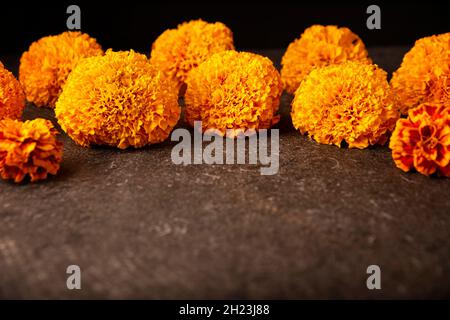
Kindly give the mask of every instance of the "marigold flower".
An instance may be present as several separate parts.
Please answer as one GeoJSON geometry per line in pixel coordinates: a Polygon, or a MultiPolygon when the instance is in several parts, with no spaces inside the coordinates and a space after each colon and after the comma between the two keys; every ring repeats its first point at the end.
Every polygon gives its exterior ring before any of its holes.
{"type": "Polygon", "coordinates": [[[55,36],[47,36],[31,44],[29,50],[23,54],[20,60],[19,79],[24,88],[27,100],[38,106],[45,106],[53,108],[57,99],[61,92],[67,77],[70,72],[82,58],[104,54],[102,49],[95,39],[87,35],[80,32],[65,32],[55,36]]]}
{"type": "Polygon", "coordinates": [[[21,182],[25,177],[29,176],[32,182],[40,180],[46,179],[49,174],[55,175],[59,169],[62,158],[62,143],[57,140],[56,136],[58,132],[49,120],[41,119],[37,119],[23,122],[16,120],[8,119],[0,120],[0,176],[6,180],[13,180],[17,183],[21,182]]]}
{"type": "Polygon", "coordinates": [[[14,119],[18,119],[22,116],[23,110],[25,106],[25,96],[22,87],[19,82],[14,76],[14,75],[5,68],[0,61],[0,120],[8,118],[14,119]]]}
{"type": "Polygon", "coordinates": [[[210,23],[200,20],[196,20],[180,24],[176,29],[171,29],[167,30],[160,35],[152,45],[151,56],[150,60],[152,64],[161,70],[165,75],[176,80],[179,88],[183,85],[190,71],[208,58],[213,54],[226,50],[233,50],[234,48],[232,31],[222,23],[218,22],[214,23],[210,23]]]}
{"type": "Polygon", "coordinates": [[[385,144],[388,135],[393,129],[399,114],[392,101],[386,72],[375,65],[349,61],[345,63],[315,69],[306,77],[297,90],[293,101],[291,114],[294,127],[300,130],[302,134],[306,133],[318,142],[324,144],[332,144],[340,146],[344,140],[350,148],[364,148],[374,144],[385,144]]]}
{"type": "Polygon", "coordinates": [[[168,136],[179,119],[180,111],[175,83],[163,76],[161,72],[151,65],[146,56],[132,51],[115,52],[108,50],[105,55],[92,57],[81,60],[69,76],[63,91],[56,104],[55,114],[63,130],[77,143],[82,146],[99,145],[115,146],[124,149],[130,146],[137,147],[164,141],[168,136]]]}
{"type": "Polygon", "coordinates": [[[417,107],[409,110],[407,119],[399,119],[391,138],[389,146],[392,150],[392,156],[397,167],[406,172],[414,168],[420,173],[428,176],[434,173],[443,176],[450,177],[450,104],[445,105],[437,103],[424,103],[417,107]]]}
{"type": "Polygon", "coordinates": [[[249,52],[225,51],[212,56],[198,67],[192,70],[187,79],[187,89],[185,97],[186,109],[186,119],[191,126],[196,121],[202,121],[202,130],[214,129],[219,134],[225,135],[228,128],[235,134],[248,129],[265,129],[278,122],[279,118],[277,114],[282,90],[281,77],[269,59],[249,52]]]}
{"type": "Polygon", "coordinates": [[[401,66],[393,75],[391,82],[392,90],[398,99],[398,105],[403,115],[406,114],[408,110],[426,102],[450,103],[450,33],[446,33],[439,35],[435,35],[417,40],[414,46],[404,57],[401,66]]]}
{"type": "Polygon", "coordinates": [[[332,64],[338,64],[347,61],[358,61],[366,63],[371,63],[368,53],[362,40],[348,28],[343,27],[331,26],[313,25],[305,30],[301,37],[292,42],[288,47],[282,59],[282,67],[281,74],[284,86],[287,92],[293,94],[301,82],[310,72],[314,67],[321,67],[332,64]]]}

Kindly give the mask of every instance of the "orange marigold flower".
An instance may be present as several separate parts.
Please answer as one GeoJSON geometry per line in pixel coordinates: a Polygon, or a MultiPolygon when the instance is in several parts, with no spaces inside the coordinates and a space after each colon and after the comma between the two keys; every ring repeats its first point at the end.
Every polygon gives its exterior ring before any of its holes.
{"type": "Polygon", "coordinates": [[[392,150],[392,156],[397,167],[406,172],[414,168],[422,174],[429,175],[436,173],[443,176],[450,177],[450,104],[445,105],[437,103],[424,103],[417,107],[409,110],[407,119],[399,119],[391,138],[389,146],[392,150]]]}
{"type": "Polygon", "coordinates": [[[386,72],[375,65],[349,61],[345,63],[314,69],[302,82],[297,90],[293,101],[291,114],[294,127],[300,130],[302,134],[308,133],[308,135],[320,143],[340,146],[344,140],[350,148],[364,148],[374,144],[384,144],[389,134],[393,129],[399,116],[392,100],[386,72]]]}
{"type": "Polygon", "coordinates": [[[32,182],[40,180],[46,179],[49,174],[55,175],[59,169],[62,158],[62,143],[57,140],[56,136],[58,132],[53,126],[50,121],[43,119],[37,119],[23,122],[16,120],[8,119],[0,120],[0,176],[6,180],[13,180],[17,183],[21,182],[26,176],[30,177],[32,182]]]}
{"type": "Polygon", "coordinates": [[[5,68],[0,61],[0,120],[8,118],[14,119],[18,119],[22,116],[23,110],[25,106],[25,96],[21,85],[14,75],[5,68]]]}
{"type": "Polygon", "coordinates": [[[56,104],[55,113],[59,123],[64,131],[77,143],[82,146],[97,145],[109,145],[124,149],[130,146],[137,147],[164,141],[169,135],[179,118],[180,112],[175,83],[163,76],[161,72],[151,65],[146,56],[132,51],[115,52],[108,50],[105,55],[92,57],[81,60],[69,76],[63,91],[56,104]]]}
{"type": "Polygon", "coordinates": [[[366,63],[371,63],[368,53],[362,40],[348,28],[343,27],[331,26],[313,25],[305,30],[301,37],[292,42],[288,47],[282,59],[282,67],[281,74],[284,86],[287,92],[293,94],[301,82],[310,72],[315,67],[321,67],[332,64],[338,64],[347,61],[358,61],[366,63]]]}
{"type": "Polygon", "coordinates": [[[233,50],[234,48],[232,31],[222,23],[218,22],[214,23],[210,23],[200,20],[196,20],[180,24],[177,29],[171,29],[167,30],[160,35],[152,45],[151,56],[150,60],[152,64],[161,70],[165,75],[176,80],[179,88],[184,84],[190,71],[208,58],[213,54],[226,50],[233,50]]]}
{"type": "Polygon", "coordinates": [[[196,121],[202,121],[202,130],[214,129],[220,134],[224,135],[228,129],[237,134],[248,129],[265,129],[278,122],[279,118],[277,114],[282,90],[281,78],[270,59],[248,52],[239,52],[230,50],[215,54],[196,68],[192,70],[187,79],[187,89],[185,97],[186,109],[186,119],[191,126],[196,121]]]}
{"type": "Polygon", "coordinates": [[[409,108],[413,108],[425,102],[450,103],[450,33],[444,34],[431,36],[417,40],[414,46],[404,57],[401,66],[393,75],[391,82],[392,90],[398,99],[398,105],[403,115],[406,114],[409,108]]]}
{"type": "Polygon", "coordinates": [[[47,36],[31,44],[29,50],[23,54],[20,60],[19,79],[24,88],[27,100],[38,106],[45,106],[54,108],[55,103],[62,90],[68,75],[81,58],[99,55],[103,54],[102,49],[95,39],[87,35],[80,32],[65,32],[55,36],[47,36]]]}

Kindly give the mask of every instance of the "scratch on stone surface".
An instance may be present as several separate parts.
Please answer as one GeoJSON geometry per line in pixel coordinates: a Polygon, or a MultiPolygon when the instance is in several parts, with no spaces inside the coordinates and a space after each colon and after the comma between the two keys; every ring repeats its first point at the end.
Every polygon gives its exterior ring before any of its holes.
{"type": "Polygon", "coordinates": [[[407,178],[402,174],[400,174],[400,178],[405,181],[412,184],[416,184],[418,183],[407,178]]]}
{"type": "Polygon", "coordinates": [[[163,237],[170,234],[172,231],[172,229],[169,224],[166,223],[161,226],[156,226],[155,229],[159,237],[163,237]]]}
{"type": "Polygon", "coordinates": [[[330,168],[333,169],[339,169],[340,167],[340,162],[336,159],[332,157],[328,157],[328,159],[335,161],[335,165],[332,167],[330,168]]]}
{"type": "Polygon", "coordinates": [[[122,182],[120,182],[115,185],[118,187],[119,187],[128,183],[128,179],[126,179],[122,182]]]}
{"type": "Polygon", "coordinates": [[[13,261],[17,254],[18,250],[16,242],[14,240],[6,238],[7,239],[0,239],[0,256],[0,260],[2,260],[8,264],[12,264],[13,261]]]}
{"type": "Polygon", "coordinates": [[[407,234],[404,236],[404,238],[407,242],[412,243],[414,242],[414,239],[411,235],[407,234]]]}
{"type": "Polygon", "coordinates": [[[421,260],[415,257],[411,257],[411,262],[415,267],[416,269],[420,269],[422,268],[422,264],[421,260]]]}
{"type": "Polygon", "coordinates": [[[394,217],[391,215],[385,212],[381,211],[380,214],[380,216],[388,220],[394,220],[394,217]]]}
{"type": "Polygon", "coordinates": [[[109,168],[111,169],[115,169],[119,166],[114,162],[116,161],[112,161],[110,164],[109,168]]]}
{"type": "Polygon", "coordinates": [[[174,219],[174,223],[173,224],[167,223],[167,222],[153,227],[158,237],[163,237],[167,236],[171,234],[178,235],[184,235],[187,233],[188,229],[187,222],[183,219],[174,219]]]}
{"type": "Polygon", "coordinates": [[[213,179],[213,180],[220,179],[220,176],[216,175],[209,174],[207,173],[203,173],[203,175],[209,177],[213,179]]]}

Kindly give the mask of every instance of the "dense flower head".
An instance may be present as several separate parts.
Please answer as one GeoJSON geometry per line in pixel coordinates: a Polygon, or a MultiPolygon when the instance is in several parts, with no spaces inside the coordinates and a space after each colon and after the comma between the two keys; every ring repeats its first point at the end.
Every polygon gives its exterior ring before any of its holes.
{"type": "Polygon", "coordinates": [[[179,88],[184,84],[190,71],[208,58],[213,54],[226,50],[233,50],[234,48],[232,31],[222,23],[218,22],[214,23],[210,23],[200,20],[194,20],[178,25],[177,29],[171,29],[167,30],[160,35],[152,45],[151,56],[151,63],[162,71],[166,75],[176,80],[179,88]]]}
{"type": "Polygon", "coordinates": [[[435,35],[417,40],[414,46],[404,57],[401,66],[393,75],[391,82],[393,93],[397,96],[399,108],[403,114],[407,113],[408,109],[416,107],[422,103],[429,102],[446,103],[450,103],[450,33],[447,33],[439,35],[435,35]]]}
{"type": "Polygon", "coordinates": [[[215,54],[196,68],[192,70],[187,79],[187,89],[185,97],[186,109],[186,119],[191,126],[196,121],[202,121],[202,127],[204,131],[209,129],[214,130],[219,134],[224,135],[229,128],[229,136],[250,129],[265,129],[278,122],[279,118],[277,114],[282,90],[281,78],[270,59],[259,55],[247,52],[239,52],[230,50],[215,54]]]}
{"type": "Polygon", "coordinates": [[[302,134],[306,133],[318,142],[325,144],[333,144],[339,146],[345,141],[350,148],[365,148],[371,145],[385,143],[390,132],[394,127],[399,115],[391,96],[386,72],[374,65],[351,61],[344,63],[315,69],[306,77],[297,90],[293,101],[291,114],[294,127],[300,130],[302,134]]]}
{"type": "Polygon", "coordinates": [[[396,166],[406,172],[414,168],[423,175],[430,175],[436,173],[442,176],[450,177],[450,104],[430,103],[424,103],[415,108],[408,110],[408,119],[399,119],[391,138],[389,146],[392,150],[392,155],[396,166]]]}
{"type": "Polygon", "coordinates": [[[32,43],[28,51],[23,54],[20,60],[19,79],[24,88],[27,100],[38,106],[45,106],[54,108],[55,103],[62,90],[68,75],[78,62],[82,58],[104,54],[101,47],[95,39],[84,33],[67,31],[58,35],[44,37],[37,41],[32,43]]]}
{"type": "Polygon", "coordinates": [[[58,141],[57,136],[58,132],[49,120],[41,119],[37,119],[23,122],[11,119],[5,119],[0,121],[0,176],[6,180],[13,180],[17,183],[22,182],[28,175],[32,182],[40,180],[46,179],[49,174],[55,175],[59,169],[62,158],[62,143],[58,141]]]}
{"type": "Polygon", "coordinates": [[[371,63],[368,53],[362,40],[348,28],[332,26],[313,25],[305,30],[301,37],[292,42],[288,47],[282,59],[282,67],[281,74],[286,91],[293,94],[301,82],[311,71],[314,67],[321,67],[332,64],[337,64],[348,61],[358,61],[366,63],[371,63]]]}
{"type": "Polygon", "coordinates": [[[25,106],[25,96],[21,85],[14,75],[5,68],[0,61],[0,120],[8,118],[13,119],[18,119],[22,116],[23,110],[25,106]]]}
{"type": "Polygon", "coordinates": [[[164,141],[169,135],[179,118],[180,110],[176,88],[174,81],[166,78],[161,72],[151,65],[146,56],[132,51],[115,52],[108,50],[105,55],[92,57],[81,60],[69,76],[63,91],[56,104],[55,113],[59,123],[64,131],[77,143],[82,146],[97,145],[103,145],[116,146],[122,149],[132,146],[137,147],[164,141]]]}

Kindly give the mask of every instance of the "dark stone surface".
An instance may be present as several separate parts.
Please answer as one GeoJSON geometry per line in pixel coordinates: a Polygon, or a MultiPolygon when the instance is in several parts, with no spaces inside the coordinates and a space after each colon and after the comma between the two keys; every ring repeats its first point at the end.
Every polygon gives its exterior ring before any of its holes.
{"type": "MultiPolygon", "coordinates": [[[[404,173],[395,167],[387,147],[377,147],[364,150],[351,150],[317,144],[293,130],[289,117],[289,97],[284,96],[280,138],[280,172],[274,176],[260,176],[259,167],[250,165],[203,165],[177,166],[171,163],[171,142],[138,150],[121,151],[109,148],[85,149],[76,145],[64,135],[64,160],[60,174],[42,183],[16,185],[0,181],[0,298],[352,298],[428,298],[450,297],[450,180],[426,177],[416,173],[404,173]],[[66,290],[66,266],[77,263],[82,269],[82,291],[66,290]],[[379,264],[382,271],[382,291],[369,291],[366,287],[366,267],[371,264],[379,264]]],[[[373,48],[370,52],[376,63],[391,72],[399,65],[406,48],[373,48]]],[[[43,117],[53,118],[52,111],[28,106],[25,118],[43,117]]],[[[3,60],[8,67],[16,69],[18,58],[3,60]]],[[[282,51],[265,52],[278,63],[282,51]]]]}

